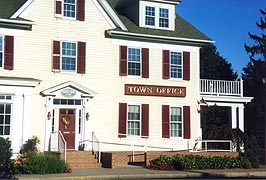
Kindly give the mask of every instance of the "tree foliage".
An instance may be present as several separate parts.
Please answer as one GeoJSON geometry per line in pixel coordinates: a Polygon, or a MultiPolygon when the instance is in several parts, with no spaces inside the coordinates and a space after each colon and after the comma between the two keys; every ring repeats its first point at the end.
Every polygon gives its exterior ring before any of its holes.
{"type": "Polygon", "coordinates": [[[232,64],[227,61],[226,59],[221,56],[217,50],[216,46],[212,45],[211,46],[207,46],[202,48],[200,51],[200,78],[202,79],[206,79],[225,80],[236,80],[238,76],[237,77],[237,72],[235,72],[233,71],[232,64]]]}
{"type": "Polygon", "coordinates": [[[264,10],[260,9],[261,17],[256,23],[256,26],[261,30],[261,34],[257,35],[253,34],[249,32],[248,34],[249,38],[253,41],[253,45],[244,44],[244,48],[249,55],[250,61],[243,69],[242,75],[244,82],[244,95],[247,96],[254,97],[251,103],[247,103],[245,110],[245,130],[249,135],[253,135],[259,140],[258,144],[260,151],[256,153],[260,155],[260,160],[264,159],[263,158],[265,143],[265,131],[264,126],[265,128],[266,112],[266,85],[265,81],[266,75],[266,37],[265,33],[266,27],[266,9],[264,10]]]}

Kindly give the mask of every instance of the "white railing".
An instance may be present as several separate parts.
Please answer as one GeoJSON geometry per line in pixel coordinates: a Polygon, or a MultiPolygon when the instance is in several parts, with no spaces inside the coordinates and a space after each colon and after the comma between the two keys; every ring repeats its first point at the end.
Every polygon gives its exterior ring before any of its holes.
{"type": "Polygon", "coordinates": [[[224,96],[238,96],[243,97],[243,80],[241,79],[238,81],[233,81],[219,80],[201,79],[200,82],[200,94],[205,95],[224,96]]]}
{"type": "Polygon", "coordinates": [[[53,131],[52,133],[51,131],[50,138],[49,146],[50,151],[63,152],[64,154],[64,159],[66,163],[66,155],[67,143],[64,138],[61,132],[62,131],[53,131]]]}
{"type": "Polygon", "coordinates": [[[195,141],[195,145],[194,146],[193,151],[199,152],[201,151],[208,152],[215,151],[232,152],[233,150],[233,145],[231,140],[199,140],[199,139],[195,141]]]}

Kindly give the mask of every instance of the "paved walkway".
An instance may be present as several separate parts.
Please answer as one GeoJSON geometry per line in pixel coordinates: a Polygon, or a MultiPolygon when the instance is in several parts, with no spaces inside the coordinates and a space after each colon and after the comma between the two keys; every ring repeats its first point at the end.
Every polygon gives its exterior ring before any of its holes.
{"type": "Polygon", "coordinates": [[[20,175],[16,176],[21,180],[61,180],[59,179],[66,180],[92,180],[115,179],[143,179],[148,178],[152,179],[161,178],[185,178],[189,177],[193,178],[212,177],[250,177],[254,178],[261,177],[259,178],[266,177],[266,166],[256,169],[234,169],[212,170],[207,169],[202,170],[174,171],[168,171],[150,170],[140,167],[126,166],[122,166],[124,167],[119,167],[115,169],[101,168],[91,168],[93,169],[79,168],[73,169],[72,173],[55,174],[37,175],[20,175]]]}

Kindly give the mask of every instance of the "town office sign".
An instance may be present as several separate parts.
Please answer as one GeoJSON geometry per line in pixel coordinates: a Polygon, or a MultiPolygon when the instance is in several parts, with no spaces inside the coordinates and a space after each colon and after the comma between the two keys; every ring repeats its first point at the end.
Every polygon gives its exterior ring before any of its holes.
{"type": "Polygon", "coordinates": [[[186,89],[185,87],[167,86],[163,86],[147,85],[129,84],[125,84],[125,95],[129,95],[148,96],[156,96],[175,97],[185,97],[186,95],[186,89]]]}

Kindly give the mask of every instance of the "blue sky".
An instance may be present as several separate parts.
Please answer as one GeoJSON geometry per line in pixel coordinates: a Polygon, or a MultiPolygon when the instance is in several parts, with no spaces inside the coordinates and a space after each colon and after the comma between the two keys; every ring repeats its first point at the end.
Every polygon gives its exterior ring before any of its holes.
{"type": "Polygon", "coordinates": [[[250,32],[253,34],[260,35],[261,31],[257,28],[256,23],[261,16],[259,10],[266,8],[266,0],[182,0],[181,4],[177,6],[177,13],[182,17],[192,24],[209,37],[214,41],[220,55],[225,58],[228,62],[232,64],[234,71],[237,71],[239,76],[241,76],[242,68],[246,66],[249,61],[249,57],[244,48],[244,42],[252,46],[255,42],[249,39],[248,32],[250,32]]]}

